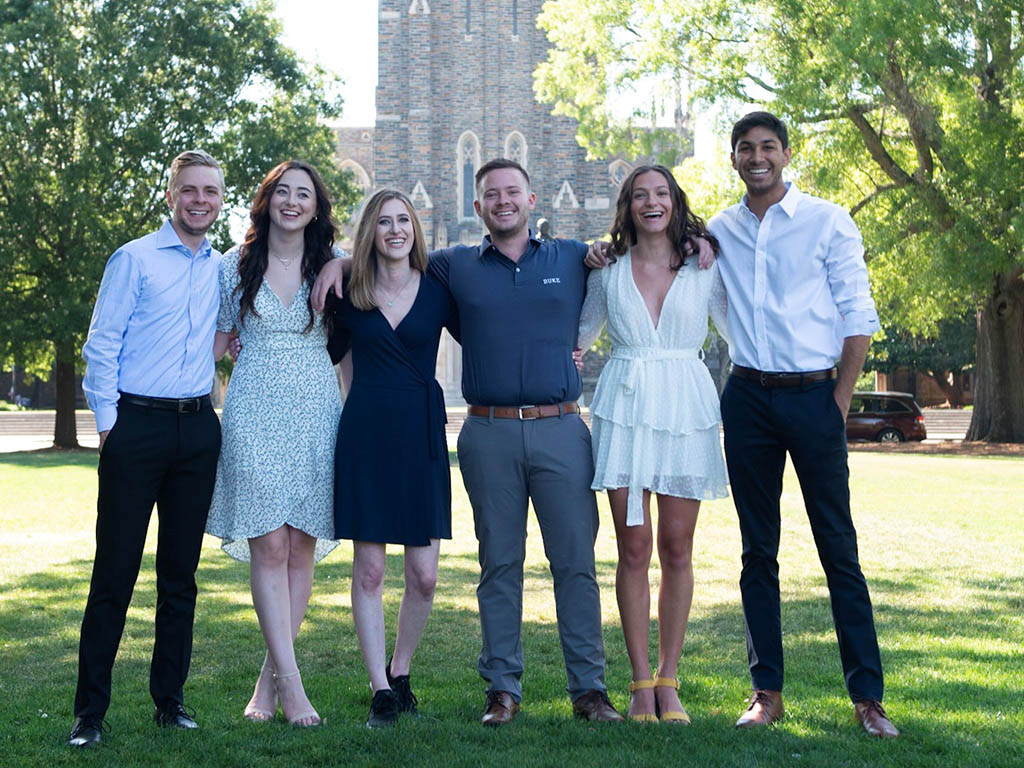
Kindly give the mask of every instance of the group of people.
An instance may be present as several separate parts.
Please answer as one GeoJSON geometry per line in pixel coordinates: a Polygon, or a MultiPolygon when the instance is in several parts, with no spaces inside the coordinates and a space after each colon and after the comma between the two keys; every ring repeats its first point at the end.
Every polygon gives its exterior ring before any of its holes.
{"type": "Polygon", "coordinates": [[[100,434],[97,550],[82,628],[71,746],[101,742],[112,668],[138,571],[152,507],[158,508],[156,638],[149,682],[158,725],[197,728],[184,703],[196,594],[195,574],[204,530],[222,538],[225,552],[249,562],[253,601],[267,651],[244,717],[316,726],[322,721],[303,689],[294,646],[311,594],[314,564],[342,538],[353,540],[352,613],[372,692],[368,726],[388,725],[417,706],[408,670],[433,604],[440,539],[451,537],[451,496],[443,396],[433,374],[442,327],[461,343],[467,416],[457,442],[460,468],[473,511],[481,573],[477,591],[482,634],[478,671],[488,685],[482,723],[497,727],[514,719],[523,697],[521,627],[527,508],[532,501],[552,574],[558,625],[573,712],[588,721],[623,721],[607,696],[594,546],[599,522],[594,490],[607,490],[619,553],[615,589],[632,672],[628,717],[634,721],[690,722],[678,693],[678,670],[693,591],[692,549],[700,502],[733,493],[743,541],[741,588],[753,693],[736,727],[767,725],[781,718],[783,673],[778,564],[781,483],[786,452],[793,458],[829,589],[847,687],[861,726],[875,736],[898,736],[882,707],[882,669],[866,582],[860,569],[849,501],[844,418],[878,318],[870,295],[860,236],[847,212],[782,180],[791,153],[784,124],[768,112],[752,112],[735,124],[731,160],[747,190],[742,201],[703,224],[668,168],[642,165],[622,183],[608,244],[543,238],[528,228],[535,201],[527,171],[513,160],[493,159],[477,171],[474,206],[487,231],[482,243],[429,253],[412,201],[398,190],[379,190],[365,202],[349,259],[334,247],[335,222],[324,183],[309,164],[286,161],[269,172],[256,193],[246,240],[221,258],[205,237],[222,205],[223,177],[218,161],[202,151],[183,152],[171,165],[167,194],[171,215],[160,230],[120,247],[107,262],[86,345],[84,388],[100,434]],[[591,405],[593,437],[580,417],[578,359],[606,325],[613,348],[591,405]],[[386,652],[382,597],[386,544],[404,545],[405,583],[393,653],[386,652]],[[733,367],[720,402],[701,356],[709,314],[729,344],[733,367]],[[650,495],[658,499],[658,661],[653,671],[648,656],[650,609],[649,567],[654,545],[650,495]],[[209,400],[215,363],[232,345],[238,357],[219,424],[209,400]],[[344,409],[332,364],[341,362],[344,409]]]}

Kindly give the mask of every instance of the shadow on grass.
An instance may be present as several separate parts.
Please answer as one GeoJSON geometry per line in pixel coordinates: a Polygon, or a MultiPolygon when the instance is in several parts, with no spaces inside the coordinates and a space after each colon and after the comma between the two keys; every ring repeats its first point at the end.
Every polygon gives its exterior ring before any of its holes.
{"type": "MultiPolygon", "coordinates": [[[[681,696],[695,720],[692,728],[598,728],[572,721],[557,629],[553,622],[524,621],[524,712],[513,726],[492,733],[477,725],[485,688],[475,669],[480,637],[474,592],[478,577],[474,558],[442,554],[436,605],[414,662],[413,681],[424,717],[403,721],[395,735],[371,733],[361,726],[371,699],[347,601],[351,563],[336,555],[317,566],[313,602],[296,647],[308,692],[329,723],[315,735],[240,720],[264,651],[247,591],[247,566],[206,551],[197,576],[200,587],[192,669],[185,696],[198,711],[204,728],[194,740],[155,731],[143,714],[151,707],[146,690],[155,595],[153,555],[146,554],[115,669],[111,743],[103,747],[107,764],[143,765],[155,744],[161,746],[165,765],[242,765],[277,755],[302,765],[344,755],[347,764],[476,765],[511,749],[518,765],[621,764],[678,760],[680,748],[698,756],[700,765],[774,765],[790,763],[841,765],[1010,765],[1023,758],[1018,704],[1021,679],[1020,626],[1013,624],[1024,586],[1020,578],[966,580],[957,585],[970,593],[971,611],[908,602],[907,598],[927,591],[934,572],[906,572],[899,582],[876,578],[872,585],[884,661],[890,682],[888,708],[905,737],[884,746],[859,734],[845,696],[827,598],[788,599],[783,606],[787,659],[787,718],[778,728],[743,734],[731,729],[748,687],[740,606],[729,602],[705,607],[690,622],[682,670],[681,696]]],[[[80,560],[46,573],[33,573],[0,587],[0,620],[3,648],[0,687],[8,695],[7,719],[14,733],[12,765],[64,763],[77,659],[78,630],[92,563],[80,560]]],[[[608,683],[614,703],[625,709],[629,666],[618,625],[605,626],[608,683]]],[[[384,616],[392,638],[402,583],[402,556],[389,554],[384,616]]],[[[545,566],[527,568],[527,590],[551,589],[545,566]]],[[[602,563],[597,570],[602,583],[613,577],[614,563],[602,563]]]]}

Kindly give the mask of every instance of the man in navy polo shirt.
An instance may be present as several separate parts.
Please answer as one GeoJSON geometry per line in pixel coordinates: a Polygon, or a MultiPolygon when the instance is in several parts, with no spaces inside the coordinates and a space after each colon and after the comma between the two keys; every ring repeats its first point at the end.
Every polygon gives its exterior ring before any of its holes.
{"type": "Polygon", "coordinates": [[[590,433],[578,414],[581,379],[572,359],[586,283],[585,244],[573,240],[540,240],[527,229],[535,201],[526,171],[514,161],[500,159],[488,162],[477,172],[475,209],[490,233],[479,246],[458,246],[438,251],[429,265],[433,274],[447,284],[458,306],[463,356],[463,394],[470,408],[457,443],[460,466],[473,509],[481,569],[478,597],[483,643],[477,669],[489,684],[483,724],[500,725],[512,719],[520,707],[523,666],[521,627],[524,560],[528,501],[533,501],[553,577],[559,631],[575,715],[591,720],[621,721],[606,695],[599,590],[595,577],[594,548],[598,527],[596,500],[590,488],[593,473],[590,433]]]}
{"type": "MultiPolygon", "coordinates": [[[[449,287],[458,308],[463,360],[463,393],[470,409],[457,443],[460,466],[473,509],[481,569],[478,597],[483,643],[477,669],[489,685],[482,723],[494,727],[509,722],[519,710],[523,664],[521,628],[527,509],[531,499],[538,518],[554,582],[558,626],[575,715],[591,721],[622,721],[606,694],[599,590],[595,575],[594,546],[599,525],[596,502],[590,487],[593,471],[590,433],[578,414],[581,379],[573,359],[586,283],[586,244],[569,240],[541,240],[527,229],[535,201],[527,172],[516,162],[496,158],[477,171],[475,209],[489,232],[480,245],[450,247],[431,254],[430,272],[449,287]]],[[[341,261],[326,265],[314,287],[313,305],[321,308],[329,288],[341,295],[341,261]]]]}

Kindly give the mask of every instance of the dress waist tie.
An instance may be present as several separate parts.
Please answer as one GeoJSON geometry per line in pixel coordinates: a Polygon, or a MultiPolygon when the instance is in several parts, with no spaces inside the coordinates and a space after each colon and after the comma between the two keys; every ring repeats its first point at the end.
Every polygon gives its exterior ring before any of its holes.
{"type": "Polygon", "coordinates": [[[645,425],[641,425],[639,420],[640,408],[640,398],[636,396],[637,390],[643,390],[647,396],[651,395],[642,389],[646,376],[646,363],[653,361],[701,359],[702,349],[680,349],[628,346],[630,347],[614,347],[609,359],[629,361],[627,374],[623,382],[623,394],[633,396],[632,418],[633,430],[633,440],[630,477],[628,488],[626,526],[638,526],[643,524],[644,518],[642,502],[643,482],[640,476],[640,451],[637,444],[640,439],[640,429],[650,429],[645,425]]]}

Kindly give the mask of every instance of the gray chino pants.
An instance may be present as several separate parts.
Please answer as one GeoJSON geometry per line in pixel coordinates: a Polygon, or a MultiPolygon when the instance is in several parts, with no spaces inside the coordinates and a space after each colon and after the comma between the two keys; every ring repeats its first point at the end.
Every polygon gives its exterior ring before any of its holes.
{"type": "Polygon", "coordinates": [[[590,433],[577,414],[526,421],[468,416],[458,438],[459,463],[474,514],[481,575],[477,591],[482,630],[482,648],[477,669],[493,691],[508,691],[518,702],[522,695],[523,652],[521,638],[523,579],[528,500],[533,501],[553,579],[559,633],[567,672],[567,689],[573,701],[590,689],[605,690],[604,675],[605,658],[601,630],[600,596],[595,573],[594,548],[598,527],[596,500],[590,488],[593,470],[590,433]]]}

